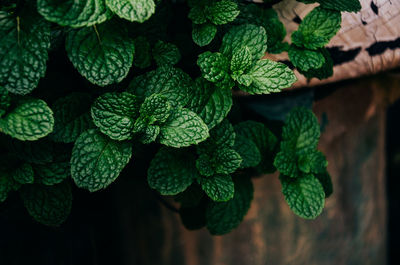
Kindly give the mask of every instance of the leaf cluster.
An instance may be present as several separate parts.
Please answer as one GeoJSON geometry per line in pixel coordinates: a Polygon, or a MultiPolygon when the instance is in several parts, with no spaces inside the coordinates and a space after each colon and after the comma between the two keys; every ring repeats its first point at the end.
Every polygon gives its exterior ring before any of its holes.
{"type": "Polygon", "coordinates": [[[218,235],[227,233],[239,225],[250,207],[253,196],[252,175],[280,172],[284,196],[293,212],[304,218],[314,218],[321,213],[325,198],[333,192],[325,157],[316,149],[320,134],[317,118],[307,109],[294,109],[288,116],[281,135],[275,135],[264,123],[232,118],[233,91],[240,90],[249,94],[272,94],[292,86],[297,79],[294,71],[285,64],[264,58],[265,54],[289,51],[290,62],[307,77],[328,78],[332,73],[332,59],[324,47],[340,28],[341,11],[356,11],[360,9],[358,1],[301,1],[306,3],[317,2],[321,4],[304,18],[297,31],[292,33],[290,45],[285,42],[286,30],[274,9],[236,0],[188,0],[183,2],[160,0],[37,0],[33,1],[8,1],[9,5],[0,7],[0,187],[0,201],[4,202],[12,191],[18,191],[28,213],[37,221],[45,225],[58,226],[66,220],[72,208],[72,190],[73,186],[93,192],[105,189],[115,182],[129,163],[134,163],[139,149],[145,150],[150,145],[156,149],[146,173],[149,187],[162,195],[171,196],[180,204],[180,216],[184,225],[193,230],[206,226],[210,233],[218,235]],[[63,64],[69,65],[72,71],[54,69],[63,64]],[[193,25],[187,30],[184,25],[189,19],[193,25]]]}

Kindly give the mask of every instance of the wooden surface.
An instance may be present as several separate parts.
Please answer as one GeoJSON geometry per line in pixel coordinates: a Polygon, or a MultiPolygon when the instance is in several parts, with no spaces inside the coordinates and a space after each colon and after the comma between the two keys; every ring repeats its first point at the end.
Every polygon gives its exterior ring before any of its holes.
{"type": "MultiPolygon", "coordinates": [[[[336,64],[334,68],[334,76],[328,79],[320,81],[314,78],[310,83],[301,75],[297,73],[299,80],[295,87],[310,85],[317,85],[373,74],[400,66],[400,0],[359,0],[362,4],[362,9],[358,14],[344,12],[342,15],[342,27],[340,31],[331,41],[328,46],[336,64]]],[[[288,34],[285,40],[290,42],[290,33],[298,28],[295,18],[302,19],[315,5],[307,5],[299,3],[294,0],[285,0],[274,6],[287,29],[288,34]]],[[[288,60],[287,52],[279,55],[268,55],[268,57],[277,60],[288,60]]]]}
{"type": "Polygon", "coordinates": [[[118,206],[120,234],[115,237],[122,237],[122,250],[123,264],[204,265],[208,264],[217,265],[290,265],[342,265],[384,265],[386,258],[385,248],[386,240],[385,163],[385,133],[386,107],[399,96],[400,78],[387,75],[381,78],[372,78],[343,85],[327,97],[315,103],[314,110],[319,117],[327,115],[328,122],[321,138],[320,148],[327,156],[335,190],[333,196],[326,201],[326,208],[321,216],[313,221],[302,220],[291,212],[284,201],[277,175],[268,175],[254,180],[255,190],[255,197],[250,210],[243,223],[233,233],[220,237],[211,237],[205,229],[198,231],[187,231],[180,223],[179,216],[157,203],[144,203],[154,201],[154,196],[143,192],[143,184],[131,185],[116,185],[114,192],[117,196],[114,204],[118,206]],[[139,187],[132,190],[132,186],[139,187]]]}

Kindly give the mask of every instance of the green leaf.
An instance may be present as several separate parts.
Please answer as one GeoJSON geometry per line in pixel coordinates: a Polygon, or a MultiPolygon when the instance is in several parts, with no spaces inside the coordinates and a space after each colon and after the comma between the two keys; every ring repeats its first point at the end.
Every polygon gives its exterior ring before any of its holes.
{"type": "Polygon", "coordinates": [[[71,164],[71,175],[73,179],[78,187],[87,189],[92,192],[105,188],[111,184],[118,177],[120,173],[130,160],[132,155],[132,145],[128,142],[121,142],[113,141],[93,128],[80,135],[76,141],[72,151],[71,164]]]}
{"type": "Polygon", "coordinates": [[[36,179],[37,179],[39,183],[50,186],[53,185],[60,183],[66,179],[71,173],[70,167],[70,163],[68,162],[54,162],[43,165],[35,165],[34,168],[36,179]]]}
{"type": "Polygon", "coordinates": [[[239,12],[238,6],[234,1],[226,0],[220,0],[222,1],[215,2],[210,5],[206,6],[205,12],[206,16],[213,24],[217,25],[221,25],[226,24],[235,20],[235,18],[239,15],[240,11],[239,12]]]}
{"type": "Polygon", "coordinates": [[[13,191],[11,190],[16,190],[18,186],[13,178],[8,172],[4,172],[4,169],[1,169],[0,174],[0,203],[5,201],[7,199],[9,192],[13,191]]]}
{"type": "Polygon", "coordinates": [[[231,200],[234,196],[234,184],[231,177],[231,176],[228,175],[218,174],[211,177],[205,178],[206,177],[199,178],[199,181],[203,190],[206,192],[207,196],[211,198],[213,201],[220,202],[225,202],[231,200]]]}
{"type": "Polygon", "coordinates": [[[95,85],[104,86],[121,82],[127,75],[132,65],[135,49],[133,40],[128,37],[122,25],[111,21],[106,23],[91,27],[87,27],[77,30],[73,30],[68,33],[66,39],[66,48],[68,56],[72,63],[79,73],[95,85]]]}
{"type": "Polygon", "coordinates": [[[160,127],[156,125],[147,125],[143,130],[139,131],[136,132],[139,133],[139,137],[138,139],[141,143],[146,144],[148,144],[154,142],[160,133],[160,127]]]}
{"type": "Polygon", "coordinates": [[[275,135],[267,128],[261,123],[253,121],[246,121],[238,124],[234,126],[236,134],[244,137],[248,140],[254,142],[258,149],[261,155],[261,162],[257,168],[256,168],[259,173],[271,173],[275,171],[275,168],[273,164],[273,159],[275,155],[278,141],[275,135]]]}
{"type": "Polygon", "coordinates": [[[250,207],[250,204],[253,198],[253,186],[250,178],[242,177],[234,179],[234,198],[226,202],[210,202],[206,210],[207,228],[211,234],[216,235],[221,235],[225,234],[229,232],[235,228],[240,224],[247,212],[250,207]]]}
{"type": "Polygon", "coordinates": [[[154,94],[147,98],[146,98],[140,108],[140,112],[141,116],[143,116],[147,118],[148,122],[147,124],[152,124],[156,122],[160,124],[166,122],[169,117],[171,114],[172,108],[167,97],[164,96],[159,94],[154,94]]]}
{"type": "Polygon", "coordinates": [[[297,163],[300,170],[305,173],[323,174],[326,170],[328,163],[324,155],[320,152],[316,150],[314,150],[314,151],[303,154],[299,156],[297,163]]]}
{"type": "Polygon", "coordinates": [[[256,144],[251,140],[239,134],[237,136],[236,134],[234,149],[240,156],[242,159],[242,163],[240,164],[240,168],[246,168],[255,167],[259,165],[261,161],[261,155],[259,150],[256,144]]]}
{"type": "Polygon", "coordinates": [[[216,173],[215,172],[214,166],[212,162],[212,158],[207,154],[203,153],[204,154],[200,154],[199,158],[196,161],[196,167],[198,170],[200,174],[200,175],[208,177],[212,176],[216,173]]]}
{"type": "Polygon", "coordinates": [[[111,11],[116,14],[120,17],[128,20],[132,22],[139,22],[141,23],[149,19],[155,11],[155,5],[154,0],[105,0],[106,4],[111,11]]]}
{"type": "Polygon", "coordinates": [[[195,158],[186,150],[182,150],[167,148],[161,148],[151,162],[147,174],[149,186],[164,195],[175,195],[187,189],[198,176],[198,174],[195,165],[195,158]]]}
{"type": "Polygon", "coordinates": [[[338,11],[355,12],[359,12],[361,9],[361,5],[359,0],[338,0],[334,1],[326,0],[319,0],[321,7],[328,9],[336,10],[338,11]]]}
{"type": "Polygon", "coordinates": [[[264,28],[262,27],[250,24],[243,24],[245,25],[236,26],[232,27],[223,37],[222,44],[220,50],[223,54],[229,58],[232,58],[233,54],[236,50],[241,48],[247,46],[252,56],[253,62],[257,61],[263,57],[266,51],[267,47],[267,36],[264,28]]]}
{"type": "Polygon", "coordinates": [[[65,222],[71,211],[72,203],[72,193],[70,184],[68,182],[64,182],[54,186],[44,186],[36,184],[32,185],[26,185],[21,188],[20,193],[24,205],[30,215],[39,223],[50,226],[59,226],[65,222]]]}
{"type": "Polygon", "coordinates": [[[300,178],[295,179],[284,176],[281,175],[280,179],[282,184],[282,191],[289,206],[292,211],[297,215],[303,218],[308,219],[314,219],[321,214],[325,203],[325,194],[322,186],[318,180],[314,176],[310,175],[300,178]]]}
{"type": "Polygon", "coordinates": [[[99,128],[101,132],[105,134],[114,140],[126,140],[132,138],[132,131],[134,126],[135,120],[138,116],[139,108],[139,104],[136,96],[127,92],[118,93],[118,91],[104,94],[95,100],[91,108],[91,112],[94,123],[99,128]]]}
{"type": "Polygon", "coordinates": [[[299,48],[293,45],[292,45],[289,50],[288,55],[289,53],[289,58],[292,63],[295,67],[300,69],[303,71],[307,71],[311,69],[316,69],[321,68],[324,63],[325,63],[325,59],[324,55],[320,52],[306,49],[299,48]]]}
{"type": "Polygon", "coordinates": [[[241,89],[251,94],[269,94],[275,92],[279,92],[285,88],[289,88],[297,79],[293,71],[283,63],[277,62],[270,60],[265,59],[257,62],[249,72],[248,75],[252,81],[250,87],[242,86],[241,89]]]}
{"type": "Polygon", "coordinates": [[[207,19],[205,14],[205,10],[204,8],[199,6],[194,6],[196,7],[191,8],[189,12],[188,17],[192,22],[192,23],[197,24],[203,24],[207,22],[207,19]]]}
{"type": "Polygon", "coordinates": [[[274,165],[281,174],[294,178],[299,178],[303,176],[304,174],[299,168],[298,164],[297,163],[298,157],[294,150],[289,149],[289,150],[286,149],[281,147],[281,151],[277,154],[274,161],[274,165]]]}
{"type": "Polygon", "coordinates": [[[20,165],[13,171],[13,176],[14,180],[21,184],[29,184],[33,183],[34,179],[34,172],[32,166],[28,163],[24,163],[20,165]]]}
{"type": "Polygon", "coordinates": [[[265,9],[263,13],[264,22],[261,26],[265,28],[268,38],[267,42],[268,48],[268,52],[271,53],[281,53],[283,50],[285,46],[282,42],[286,36],[286,30],[284,24],[280,21],[276,11],[272,8],[268,9],[265,9]]]}
{"type": "Polygon", "coordinates": [[[233,74],[232,77],[235,79],[244,73],[249,69],[248,68],[252,66],[252,55],[250,52],[249,48],[246,46],[239,48],[233,52],[230,68],[233,74]]]}
{"type": "Polygon", "coordinates": [[[104,0],[37,0],[37,9],[39,13],[49,21],[56,23],[62,26],[78,27],[89,26],[96,24],[99,24],[105,21],[110,17],[110,13],[107,9],[104,0]]]}
{"type": "Polygon", "coordinates": [[[359,0],[337,0],[333,1],[329,0],[299,0],[300,2],[311,3],[317,2],[320,3],[321,7],[328,9],[330,9],[340,11],[353,12],[357,12],[361,10],[361,5],[359,0]]]}
{"type": "Polygon", "coordinates": [[[141,98],[143,100],[153,94],[159,94],[168,98],[172,107],[185,106],[189,100],[189,92],[192,88],[192,81],[189,75],[184,72],[180,69],[165,65],[143,75],[137,77],[133,79],[129,86],[129,91],[141,98]]]}
{"type": "Polygon", "coordinates": [[[191,94],[190,101],[187,107],[199,115],[202,120],[207,124],[210,130],[220,123],[228,114],[231,109],[232,105],[232,93],[230,89],[225,89],[217,87],[211,83],[199,77],[196,81],[191,94]]]}
{"type": "Polygon", "coordinates": [[[228,120],[223,120],[220,124],[213,128],[210,132],[210,137],[204,142],[197,146],[198,154],[205,153],[212,155],[216,153],[218,149],[229,148],[233,147],[235,142],[235,138],[236,134],[232,125],[228,120]]]}
{"type": "Polygon", "coordinates": [[[332,76],[333,74],[333,61],[330,54],[327,49],[323,48],[318,50],[323,54],[325,61],[325,62],[320,68],[316,69],[311,69],[307,71],[303,71],[299,69],[299,72],[309,79],[313,78],[314,77],[318,78],[320,80],[328,78],[332,76]]]}
{"type": "Polygon", "coordinates": [[[292,109],[286,118],[284,126],[282,132],[282,139],[283,145],[281,145],[281,149],[287,150],[288,149],[296,151],[299,154],[306,153],[313,150],[317,147],[320,135],[320,127],[318,121],[316,117],[311,110],[301,107],[292,109]]]}
{"type": "Polygon", "coordinates": [[[229,71],[229,62],[223,54],[219,53],[214,53],[207,51],[207,52],[200,54],[198,58],[197,63],[199,66],[203,77],[207,80],[214,83],[220,82],[225,84],[230,82],[230,77],[228,73],[229,71]]]}
{"type": "Polygon", "coordinates": [[[134,41],[135,45],[135,52],[134,65],[139,68],[143,69],[149,67],[151,64],[152,57],[151,56],[151,49],[150,45],[148,41],[145,37],[141,36],[138,36],[134,41]]]}
{"type": "Polygon", "coordinates": [[[8,91],[4,87],[0,86],[0,118],[6,113],[11,104],[11,98],[8,91]]]}
{"type": "Polygon", "coordinates": [[[192,38],[195,43],[200,46],[205,46],[211,43],[211,42],[214,38],[217,32],[217,27],[214,25],[210,23],[207,23],[199,25],[193,24],[192,34],[192,38]]]}
{"type": "Polygon", "coordinates": [[[316,174],[315,177],[318,179],[322,186],[325,194],[325,198],[328,198],[333,192],[333,186],[332,182],[331,177],[327,171],[323,172],[325,173],[320,174],[316,174]]]}
{"type": "Polygon", "coordinates": [[[54,120],[55,118],[54,128],[53,132],[49,135],[52,140],[56,142],[71,143],[75,141],[82,132],[94,126],[91,118],[90,111],[90,105],[92,101],[90,95],[83,93],[73,93],[65,97],[59,99],[53,104],[52,109],[54,112],[54,120]]]}
{"type": "Polygon", "coordinates": [[[26,95],[36,88],[41,77],[45,76],[46,68],[46,64],[48,57],[48,50],[50,46],[50,24],[35,13],[25,12],[25,9],[20,16],[1,11],[0,12],[0,86],[4,86],[8,91],[15,94],[26,95]]]}
{"type": "Polygon", "coordinates": [[[234,173],[240,166],[242,162],[243,161],[241,157],[235,150],[229,148],[225,148],[223,149],[216,149],[215,158],[215,172],[221,174],[227,174],[234,173]]]}
{"type": "Polygon", "coordinates": [[[53,112],[47,105],[45,102],[39,99],[26,99],[20,101],[16,107],[0,120],[0,132],[7,134],[14,138],[24,141],[26,140],[33,141],[46,136],[52,132],[54,124],[53,112]]]}
{"type": "Polygon", "coordinates": [[[153,56],[158,66],[167,65],[174,65],[178,63],[181,58],[181,55],[177,46],[171,43],[167,43],[162,41],[158,41],[155,45],[153,49],[153,56]]]}
{"type": "Polygon", "coordinates": [[[331,38],[336,35],[340,28],[341,24],[341,13],[338,11],[331,10],[320,7],[316,7],[307,15],[301,23],[297,31],[292,33],[292,42],[297,46],[315,50],[316,49],[321,48],[328,44],[331,38]]]}
{"type": "Polygon", "coordinates": [[[171,115],[166,122],[166,123],[161,126],[160,139],[160,143],[168,146],[175,147],[184,147],[189,146],[193,144],[197,144],[203,141],[209,137],[208,127],[201,119],[198,115],[191,111],[187,109],[181,108],[177,108],[171,115]]]}

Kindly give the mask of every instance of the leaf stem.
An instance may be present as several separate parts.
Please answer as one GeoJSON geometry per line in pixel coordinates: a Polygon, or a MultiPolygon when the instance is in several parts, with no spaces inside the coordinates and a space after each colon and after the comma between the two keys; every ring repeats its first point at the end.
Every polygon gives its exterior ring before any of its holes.
{"type": "Polygon", "coordinates": [[[96,25],[93,25],[94,30],[95,32],[100,45],[102,45],[102,42],[98,31],[96,25]]]}

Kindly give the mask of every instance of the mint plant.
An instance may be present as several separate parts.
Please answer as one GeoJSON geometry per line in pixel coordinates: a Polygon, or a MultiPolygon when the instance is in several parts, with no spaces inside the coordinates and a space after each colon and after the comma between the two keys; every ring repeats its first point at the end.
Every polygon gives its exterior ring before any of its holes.
{"type": "Polygon", "coordinates": [[[147,176],[148,186],[160,195],[172,197],[179,206],[179,214],[184,225],[191,230],[205,227],[214,235],[226,234],[238,226],[250,208],[254,188],[250,177],[279,171],[283,195],[292,211],[302,218],[313,219],[322,213],[325,200],[333,191],[325,156],[317,150],[320,133],[319,121],[310,110],[302,107],[293,109],[281,126],[281,134],[266,123],[241,119],[238,110],[233,111],[233,94],[240,90],[253,95],[277,93],[292,86],[298,78],[286,64],[263,58],[265,54],[287,52],[292,65],[308,78],[327,78],[333,74],[332,58],[324,47],[340,29],[341,11],[356,12],[361,8],[358,0],[338,1],[300,1],[306,3],[320,3],[304,19],[297,30],[291,34],[291,44],[285,42],[286,30],[273,7],[236,0],[191,0],[183,1],[161,0],[60,0],[15,1],[9,0],[0,9],[0,202],[17,191],[29,214],[40,223],[51,226],[59,226],[67,219],[72,208],[73,189],[79,188],[94,192],[107,188],[115,182],[128,164],[135,164],[135,157],[147,151],[150,161],[147,176]],[[55,68],[64,64],[74,70],[62,72],[55,68]]]}

